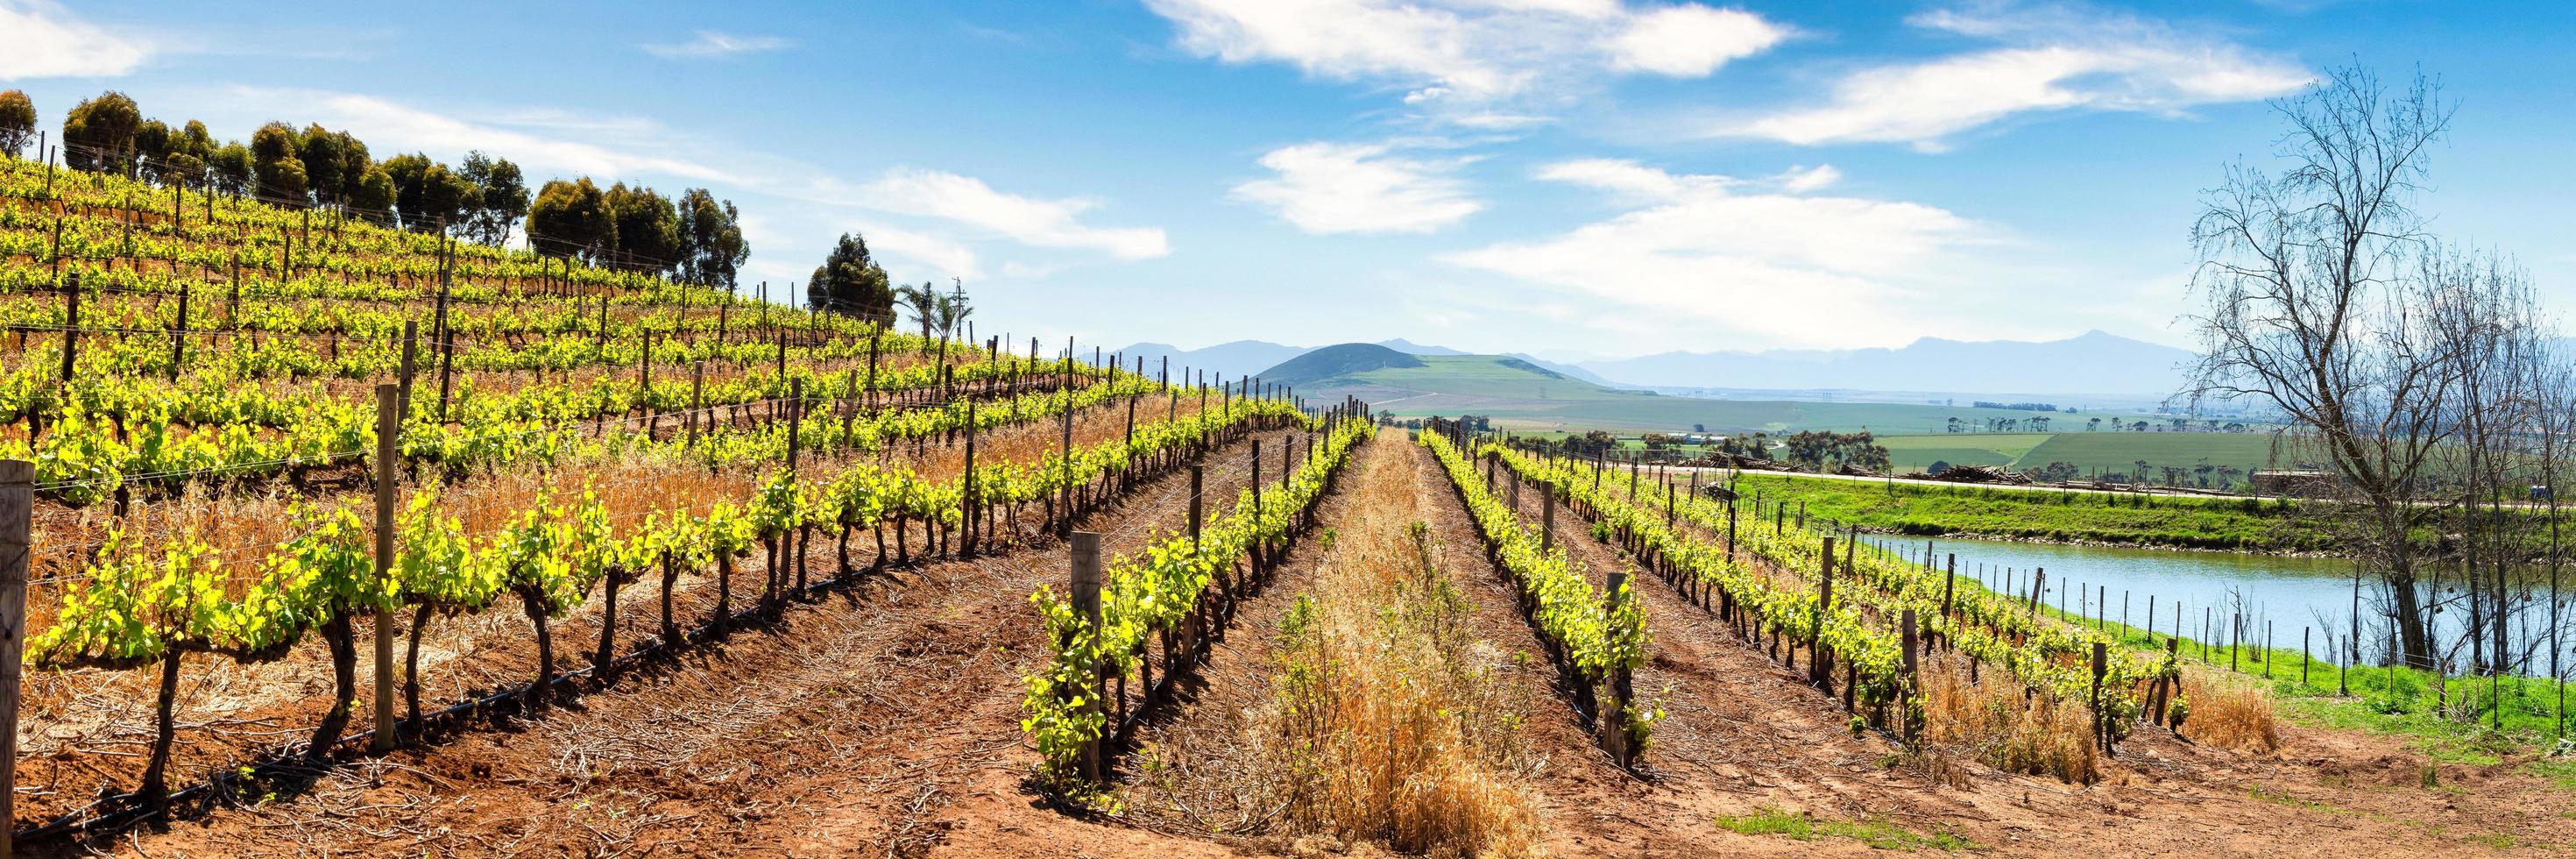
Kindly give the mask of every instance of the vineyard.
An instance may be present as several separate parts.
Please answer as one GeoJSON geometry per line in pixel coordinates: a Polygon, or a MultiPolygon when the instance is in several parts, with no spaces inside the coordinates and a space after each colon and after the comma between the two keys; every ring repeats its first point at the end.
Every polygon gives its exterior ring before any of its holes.
{"type": "Polygon", "coordinates": [[[1287,388],[1017,335],[924,336],[879,320],[746,300],[736,291],[105,175],[0,159],[0,546],[25,549],[0,575],[0,627],[7,627],[11,844],[26,854],[570,854],[1210,855],[1327,850],[1318,837],[1436,855],[1801,854],[1819,845],[1746,832],[1760,819],[1911,849],[2243,851],[2249,836],[2209,821],[2336,808],[2277,825],[2429,849],[2476,849],[2377,785],[2450,784],[2464,795],[2442,825],[2569,835],[2514,766],[2433,765],[2342,733],[2275,723],[2228,680],[2183,663],[2174,637],[2114,635],[1924,555],[1895,555],[1709,472],[1551,457],[1435,419],[1408,435],[1357,401],[1307,403],[1287,388]]]}

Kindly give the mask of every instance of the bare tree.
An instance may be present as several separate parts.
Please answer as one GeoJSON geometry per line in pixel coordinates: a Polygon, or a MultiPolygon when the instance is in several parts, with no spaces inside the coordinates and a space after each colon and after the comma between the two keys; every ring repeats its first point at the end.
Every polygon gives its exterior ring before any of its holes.
{"type": "Polygon", "coordinates": [[[2393,598],[2392,612],[2408,662],[2427,666],[2433,650],[2417,590],[2418,550],[2410,535],[2440,508],[2423,504],[2433,452],[2454,427],[2443,415],[2456,370],[2426,316],[2433,289],[2411,270],[2427,236],[2410,205],[2426,174],[2427,150],[2447,133],[2452,110],[2421,76],[2402,92],[2390,92],[2366,69],[2337,69],[2303,95],[2272,104],[2288,127],[2275,149],[2288,168],[2278,173],[2240,164],[2229,168],[2223,185],[2209,193],[2191,234],[2201,260],[2191,288],[2205,303],[2206,313],[2190,317],[2203,342],[2189,397],[2222,401],[2249,398],[2269,403],[2299,424],[2302,440],[2339,474],[2355,515],[2346,519],[2393,598]]]}
{"type": "Polygon", "coordinates": [[[2448,412],[2455,426],[2451,442],[2436,450],[2445,460],[2440,472],[2460,482],[2460,538],[2456,548],[2466,589],[2471,666],[2494,676],[2511,670],[2514,660],[2508,628],[2518,608],[2508,572],[2529,558],[2530,517],[2506,514],[2504,505],[2511,485],[2530,474],[2528,443],[2541,418],[2540,399],[2548,371],[2547,330],[2538,318],[2538,302],[2527,276],[2509,261],[2490,253],[2460,252],[2429,243],[2419,262],[2419,277],[2434,290],[2428,311],[2443,354],[2453,360],[2455,380],[2448,412]]]}

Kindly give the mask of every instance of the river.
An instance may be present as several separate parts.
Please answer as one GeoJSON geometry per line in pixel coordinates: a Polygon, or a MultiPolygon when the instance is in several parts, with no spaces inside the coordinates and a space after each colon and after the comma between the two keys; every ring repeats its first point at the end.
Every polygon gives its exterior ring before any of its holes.
{"type": "MultiPolygon", "coordinates": [[[[2033,543],[1972,539],[1928,540],[1936,562],[1956,553],[1961,579],[1976,579],[1998,589],[2026,595],[2034,569],[2046,569],[2045,600],[2075,613],[2145,627],[2151,598],[2157,615],[2152,626],[2160,635],[2174,632],[2178,604],[2186,637],[2201,639],[2204,619],[2209,623],[2210,641],[2223,645],[2231,616],[2241,610],[2246,622],[2245,642],[2262,644],[2265,621],[2270,622],[2272,646],[2299,649],[2304,628],[2314,628],[2310,649],[2319,660],[2335,656],[2328,641],[2340,642],[2351,626],[2354,602],[2353,560],[2338,558],[2286,556],[2227,552],[2033,543]]],[[[2542,675],[2547,673],[2548,590],[2545,570],[2516,586],[2533,590],[2531,608],[2515,620],[2511,635],[2542,675]]],[[[2366,665],[2382,660],[2388,639],[2385,589],[2366,577],[2361,585],[2362,655],[2366,665]]],[[[1913,558],[1922,557],[1926,540],[1864,535],[1865,542],[1913,558]]],[[[2457,640],[2467,612],[2453,609],[2437,615],[2438,639],[2446,647],[2457,640]]],[[[2445,596],[2457,596],[2458,572],[2445,570],[2445,596]]],[[[2454,657],[2465,662],[2468,648],[2461,646],[2454,657]]],[[[2576,568],[2565,579],[2576,590],[2576,568]]],[[[2562,638],[2576,644],[2576,631],[2562,638]]]]}

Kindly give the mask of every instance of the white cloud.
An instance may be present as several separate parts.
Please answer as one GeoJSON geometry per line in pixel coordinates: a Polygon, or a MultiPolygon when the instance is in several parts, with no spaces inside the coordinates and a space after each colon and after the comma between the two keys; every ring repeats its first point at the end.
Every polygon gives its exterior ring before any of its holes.
{"type": "Polygon", "coordinates": [[[1617,315],[1719,331],[1763,345],[1849,345],[1854,342],[1903,343],[1920,333],[1929,317],[1941,315],[1926,277],[1957,246],[1985,241],[1986,228],[1948,211],[1920,204],[1856,198],[1737,192],[1748,183],[1723,176],[1674,174],[1622,160],[1588,159],[1548,165],[1539,178],[1603,189],[1643,203],[1641,207],[1540,241],[1497,244],[1445,256],[1442,261],[1563,290],[1617,315]]]}
{"type": "Polygon", "coordinates": [[[1761,51],[1788,35],[1788,30],[1751,13],[1696,4],[1632,5],[1621,0],[1146,0],[1150,9],[1175,23],[1182,49],[1229,63],[1285,62],[1312,76],[1403,88],[1409,104],[1455,101],[1482,103],[1527,94],[1549,81],[1609,73],[1643,72],[1681,77],[1704,77],[1726,62],[1761,51]]]}
{"type": "Polygon", "coordinates": [[[775,281],[800,280],[841,231],[862,232],[875,253],[910,265],[915,275],[976,277],[992,270],[978,244],[904,218],[867,216],[870,210],[973,225],[1028,247],[1101,250],[1121,260],[1168,256],[1170,247],[1159,227],[1089,227],[1078,218],[1099,204],[1085,199],[1035,199],[999,191],[974,178],[932,170],[896,169],[867,184],[855,184],[812,164],[693,137],[649,119],[501,105],[470,111],[479,121],[371,96],[329,91],[229,87],[205,90],[193,100],[216,107],[203,117],[215,126],[247,130],[275,115],[351,130],[380,157],[417,150],[451,162],[473,148],[512,159],[536,180],[586,174],[598,180],[711,186],[721,198],[761,197],[744,203],[745,230],[756,250],[746,272],[775,281]]]}
{"type": "Polygon", "coordinates": [[[533,174],[587,174],[610,180],[650,173],[695,181],[750,184],[753,178],[653,142],[670,136],[660,124],[630,119],[575,119],[553,112],[511,115],[551,117],[546,123],[521,126],[585,131],[578,140],[552,137],[499,124],[480,123],[376,97],[347,93],[309,90],[233,87],[227,93],[227,104],[248,126],[264,116],[290,115],[328,127],[349,129],[382,158],[410,150],[434,153],[442,160],[458,158],[467,151],[477,149],[506,156],[533,174]],[[597,135],[603,128],[619,133],[597,135]]]}
{"type": "Polygon", "coordinates": [[[1390,155],[1391,146],[1318,142],[1281,147],[1264,155],[1259,162],[1278,176],[1244,183],[1232,190],[1236,198],[1263,204],[1301,230],[1311,234],[1368,233],[1427,233],[1463,219],[1485,207],[1450,173],[1470,159],[1417,159],[1390,155]]]}
{"type": "Polygon", "coordinates": [[[1842,176],[1839,170],[1828,164],[1812,167],[1793,167],[1779,176],[1778,181],[1784,190],[1794,193],[1803,193],[1821,189],[1837,183],[1842,176]]]}
{"type": "Polygon", "coordinates": [[[2004,43],[2001,47],[1927,61],[1861,69],[1836,82],[1829,103],[1718,123],[1708,130],[1711,135],[1761,137],[1801,144],[1859,141],[1911,143],[1926,149],[1939,149],[1947,136],[2025,112],[2079,109],[2171,113],[2202,105],[2246,101],[2289,93],[2306,84],[2313,75],[2291,60],[2260,53],[2216,37],[2183,33],[2161,23],[2124,15],[2092,15],[2061,9],[2022,9],[1987,5],[1974,11],[1941,11],[1914,17],[1915,26],[2004,43]]]}
{"type": "Polygon", "coordinates": [[[152,54],[152,45],[138,38],[117,34],[82,20],[60,5],[44,0],[0,0],[0,37],[9,50],[0,52],[0,80],[46,77],[110,77],[128,74],[152,54]]]}
{"type": "Polygon", "coordinates": [[[665,59],[702,58],[715,58],[780,50],[792,46],[794,40],[773,36],[745,36],[713,31],[698,31],[694,39],[685,43],[663,44],[645,44],[640,47],[647,52],[665,59]]]}
{"type": "Polygon", "coordinates": [[[1738,181],[1728,177],[1708,175],[1677,175],[1625,159],[1592,158],[1563,161],[1544,166],[1535,175],[1542,180],[1561,182],[1617,192],[1627,199],[1646,202],[1670,202],[1695,193],[1722,194],[1738,181]]]}
{"type": "Polygon", "coordinates": [[[1676,77],[1705,77],[1726,62],[1756,54],[1780,42],[1788,32],[1749,12],[1687,4],[1657,9],[1631,16],[1623,31],[1605,41],[1613,69],[1648,72],[1676,77]]]}
{"type": "Polygon", "coordinates": [[[1102,250],[1120,259],[1133,260],[1168,256],[1171,250],[1163,229],[1153,227],[1101,227],[1082,224],[1078,217],[1100,205],[1096,201],[1082,198],[1040,199],[997,191],[979,179],[935,170],[896,168],[859,190],[854,202],[871,208],[947,219],[983,228],[1032,246],[1102,250]]]}

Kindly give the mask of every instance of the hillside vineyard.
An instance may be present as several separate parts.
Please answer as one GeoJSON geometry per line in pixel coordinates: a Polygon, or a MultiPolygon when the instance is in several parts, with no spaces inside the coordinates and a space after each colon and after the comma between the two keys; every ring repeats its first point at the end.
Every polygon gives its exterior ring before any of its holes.
{"type": "MultiPolygon", "coordinates": [[[[503,705],[533,715],[560,684],[553,626],[590,606],[601,615],[587,673],[604,678],[636,656],[690,645],[738,622],[824,587],[806,571],[817,533],[831,538],[834,576],[853,574],[852,537],[875,543],[865,567],[1011,550],[1050,533],[1151,472],[1252,429],[1308,419],[1280,398],[1239,386],[1197,387],[1031,342],[1026,352],[900,333],[863,320],[740,301],[732,293],[296,211],[6,160],[0,163],[0,318],[8,321],[0,457],[34,464],[13,477],[34,490],[25,656],[38,669],[158,670],[150,704],[159,726],[146,755],[74,763],[135,787],[101,802],[20,805],[55,831],[110,822],[163,805],[174,772],[190,794],[209,789],[196,774],[251,760],[255,749],[176,741],[174,695],[195,654],[241,663],[285,662],[334,679],[324,707],[289,708],[313,729],[300,755],[321,759],[365,741],[381,749],[503,705]],[[524,614],[534,635],[534,673],[516,694],[424,701],[425,632],[496,610],[524,614]],[[356,708],[358,648],[372,632],[380,671],[400,640],[402,717],[378,710],[373,733],[342,735],[356,708]],[[618,642],[619,590],[642,580],[659,591],[650,640],[618,642]],[[712,577],[713,605],[688,611],[681,595],[712,577]]],[[[37,677],[21,719],[59,715],[53,685],[37,677]]]]}
{"type": "MultiPolygon", "coordinates": [[[[0,547],[1,617],[25,633],[6,642],[10,842],[24,850],[106,849],[152,836],[177,853],[695,851],[755,843],[814,853],[1049,855],[1107,838],[1106,855],[1158,855],[1194,846],[1263,850],[1318,833],[1428,855],[1730,855],[1769,833],[1948,851],[2028,838],[2040,851],[2078,849],[2143,806],[2176,818],[2208,803],[2279,801],[2236,785],[2284,776],[2270,704],[2215,676],[2238,650],[2186,649],[2149,601],[2143,631],[2066,609],[2062,574],[1960,575],[1955,557],[1896,551],[1722,469],[1607,461],[1437,416],[1402,425],[1356,398],[1306,403],[1278,379],[1233,379],[1017,335],[962,338],[744,299],[737,290],[379,226],[320,208],[287,208],[8,159],[0,167],[0,547]]],[[[1321,349],[1280,368],[1295,383],[1424,366],[1476,378],[1571,380],[1520,360],[1321,349]]]]}

